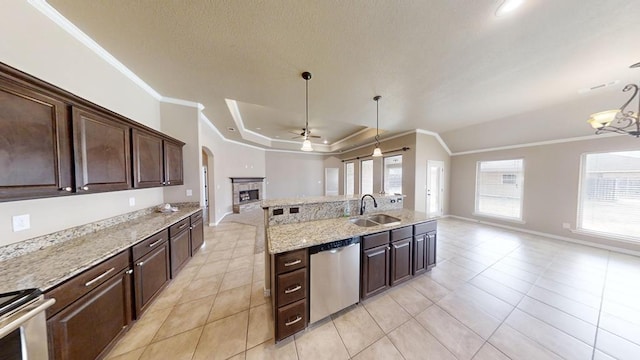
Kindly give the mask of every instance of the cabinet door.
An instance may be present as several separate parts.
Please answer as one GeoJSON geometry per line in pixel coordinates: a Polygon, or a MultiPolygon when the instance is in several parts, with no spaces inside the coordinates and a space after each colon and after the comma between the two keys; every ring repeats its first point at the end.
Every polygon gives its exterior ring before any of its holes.
{"type": "Polygon", "coordinates": [[[426,234],[427,248],[427,269],[429,269],[435,266],[436,264],[436,258],[437,240],[437,236],[436,232],[430,232],[426,234]]]}
{"type": "Polygon", "coordinates": [[[74,106],[73,111],[73,126],[75,163],[76,183],[78,192],[82,193],[128,189],[131,188],[130,165],[130,130],[128,125],[119,122],[104,115],[100,115],[74,106]]]}
{"type": "Polygon", "coordinates": [[[201,217],[200,219],[194,222],[191,227],[191,255],[193,256],[200,248],[204,242],[204,236],[203,221],[201,217]]]}
{"type": "Polygon", "coordinates": [[[178,272],[186,263],[190,257],[190,232],[188,229],[174,236],[172,234],[170,241],[171,274],[171,278],[175,278],[178,272]]]}
{"type": "Polygon", "coordinates": [[[49,335],[52,346],[51,352],[54,359],[59,360],[94,359],[100,356],[117,337],[123,333],[132,320],[131,311],[131,281],[130,276],[125,269],[119,274],[111,278],[48,320],[48,327],[49,335]]]}
{"type": "Polygon", "coordinates": [[[362,257],[361,290],[361,298],[363,299],[383,291],[389,287],[389,245],[384,245],[363,251],[362,257]]]}
{"type": "Polygon", "coordinates": [[[414,254],[413,259],[413,274],[416,275],[423,273],[427,270],[427,243],[425,234],[421,234],[413,237],[414,248],[413,251],[414,254]]]}
{"type": "Polygon", "coordinates": [[[405,281],[411,278],[413,273],[412,260],[412,253],[413,243],[412,238],[408,238],[391,243],[391,264],[390,285],[392,286],[403,281],[405,281]]]}
{"type": "Polygon", "coordinates": [[[183,163],[182,146],[178,144],[172,143],[164,140],[164,158],[165,164],[164,168],[165,180],[165,185],[183,185],[183,163]]]}
{"type": "Polygon", "coordinates": [[[140,318],[142,313],[150,302],[170,280],[170,268],[168,243],[165,239],[165,242],[157,248],[141,258],[135,261],[134,273],[135,291],[135,300],[136,318],[140,318]]]}
{"type": "Polygon", "coordinates": [[[162,186],[164,181],[163,146],[163,140],[156,136],[133,128],[132,133],[133,155],[133,184],[135,188],[158,187],[162,186]]]}
{"type": "Polygon", "coordinates": [[[66,104],[60,100],[26,88],[4,78],[0,79],[0,201],[12,200],[72,194],[72,176],[70,134],[68,111],[66,104]]]}

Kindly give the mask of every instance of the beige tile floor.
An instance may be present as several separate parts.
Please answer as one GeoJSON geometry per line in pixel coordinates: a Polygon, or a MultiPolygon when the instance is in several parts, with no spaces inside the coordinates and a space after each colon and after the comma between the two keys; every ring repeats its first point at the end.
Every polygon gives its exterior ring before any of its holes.
{"type": "Polygon", "coordinates": [[[188,264],[109,354],[110,359],[459,359],[640,359],[640,258],[517,232],[451,219],[442,219],[438,227],[438,265],[430,272],[345,310],[313,325],[305,331],[278,344],[273,342],[273,321],[269,298],[263,298],[264,253],[254,254],[255,226],[228,223],[205,229],[206,245],[188,264]]]}

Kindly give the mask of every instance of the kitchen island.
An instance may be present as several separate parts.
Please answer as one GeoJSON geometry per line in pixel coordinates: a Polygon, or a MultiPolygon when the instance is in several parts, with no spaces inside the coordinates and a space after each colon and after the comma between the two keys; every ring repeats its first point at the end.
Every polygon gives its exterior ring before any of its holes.
{"type": "Polygon", "coordinates": [[[349,197],[323,197],[304,199],[291,199],[262,201],[265,212],[265,288],[271,293],[274,316],[275,336],[277,342],[307,327],[317,305],[327,298],[341,297],[350,288],[356,287],[355,299],[344,302],[347,306],[388,289],[428,270],[435,265],[436,237],[436,221],[419,212],[402,209],[402,195],[388,195],[362,200],[359,196],[349,197]],[[320,251],[338,252],[343,248],[357,246],[356,256],[350,255],[349,259],[323,268],[313,264],[313,257],[320,251]],[[387,224],[375,223],[365,220],[378,218],[375,214],[385,214],[384,218],[393,220],[387,224]],[[335,268],[351,269],[343,273],[333,272],[335,268]],[[326,293],[325,288],[337,288],[334,294],[326,293]],[[336,284],[335,281],[346,281],[352,279],[349,284],[336,284]],[[315,283],[324,283],[322,290],[315,283]],[[359,272],[353,278],[353,271],[359,272]]]}

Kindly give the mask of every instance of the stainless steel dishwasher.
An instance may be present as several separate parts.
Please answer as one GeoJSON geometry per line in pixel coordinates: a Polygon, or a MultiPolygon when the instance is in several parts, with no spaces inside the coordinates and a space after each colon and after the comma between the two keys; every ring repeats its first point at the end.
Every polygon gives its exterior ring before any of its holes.
{"type": "Polygon", "coordinates": [[[360,245],[358,237],[352,238],[315,246],[309,248],[310,260],[310,314],[309,323],[313,323],[326,317],[359,301],[360,273],[360,245]]]}

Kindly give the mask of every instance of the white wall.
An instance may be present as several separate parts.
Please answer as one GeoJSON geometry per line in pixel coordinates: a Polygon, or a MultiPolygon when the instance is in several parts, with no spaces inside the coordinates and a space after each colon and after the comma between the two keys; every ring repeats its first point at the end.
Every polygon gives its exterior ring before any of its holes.
{"type": "Polygon", "coordinates": [[[213,127],[209,121],[202,117],[199,120],[200,145],[209,149],[213,154],[213,169],[209,168],[209,177],[214,179],[209,184],[214,190],[215,195],[213,199],[210,198],[210,204],[213,214],[210,223],[217,223],[227,214],[233,211],[231,177],[265,177],[265,151],[261,149],[242,145],[229,141],[224,140],[220,135],[213,127]]]}
{"type": "Polygon", "coordinates": [[[572,228],[576,226],[581,155],[585,153],[632,150],[640,150],[640,140],[629,136],[616,136],[614,137],[601,137],[593,140],[577,141],[547,145],[453,156],[451,161],[450,198],[450,214],[564,237],[605,245],[640,251],[640,244],[627,243],[595,237],[579,235],[562,228],[562,223],[570,223],[572,228]],[[511,159],[524,158],[525,170],[525,177],[523,193],[523,224],[499,220],[492,218],[474,216],[475,196],[476,162],[481,161],[511,159]]]}
{"type": "Polygon", "coordinates": [[[305,197],[312,196],[324,196],[324,155],[271,151],[267,151],[265,160],[266,172],[266,198],[272,199],[277,198],[305,197]]]}
{"type": "MultiPolygon", "coordinates": [[[[26,1],[16,0],[4,0],[0,13],[0,61],[73,93],[152,128],[160,130],[160,111],[159,102],[43,15],[26,1]]],[[[0,203],[0,246],[125,213],[162,203],[163,199],[162,188],[107,193],[0,203]],[[30,214],[31,229],[19,232],[12,232],[12,215],[30,214]],[[136,197],[136,206],[129,207],[129,197],[136,197]]]]}

